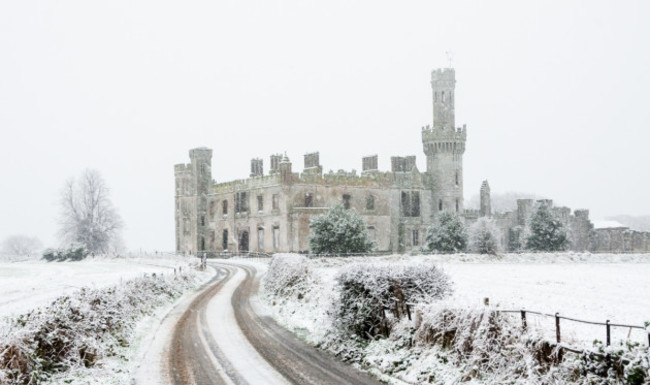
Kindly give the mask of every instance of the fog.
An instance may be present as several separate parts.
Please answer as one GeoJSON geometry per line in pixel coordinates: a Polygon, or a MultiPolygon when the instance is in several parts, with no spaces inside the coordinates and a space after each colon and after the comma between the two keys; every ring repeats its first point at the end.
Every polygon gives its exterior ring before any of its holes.
{"type": "Polygon", "coordinates": [[[298,171],[302,170],[302,154],[318,150],[324,170],[361,169],[362,155],[379,154],[379,168],[388,171],[390,155],[416,155],[419,170],[426,170],[420,135],[421,127],[432,122],[430,70],[450,65],[444,52],[453,51],[456,80],[456,125],[467,124],[468,134],[464,165],[465,200],[478,192],[482,180],[488,179],[493,192],[521,191],[550,198],[572,208],[590,208],[592,220],[615,214],[650,215],[648,165],[650,161],[649,141],[650,37],[650,3],[642,1],[473,2],[281,1],[113,1],[107,2],[69,1],[0,2],[0,167],[0,241],[13,233],[39,237],[46,245],[57,245],[58,200],[65,181],[88,168],[100,170],[111,189],[112,200],[125,222],[124,239],[129,249],[168,250],[174,249],[174,164],[188,162],[188,149],[200,146],[213,148],[213,178],[219,182],[248,177],[251,158],[262,157],[267,172],[270,154],[286,151],[298,171]]]}

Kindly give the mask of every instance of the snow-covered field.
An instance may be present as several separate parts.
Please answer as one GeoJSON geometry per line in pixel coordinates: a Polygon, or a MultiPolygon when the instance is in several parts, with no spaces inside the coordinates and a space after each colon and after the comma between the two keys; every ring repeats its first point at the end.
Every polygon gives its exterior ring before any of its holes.
{"type": "MultiPolygon", "coordinates": [[[[306,284],[307,289],[296,289],[300,295],[279,296],[266,292],[265,301],[278,321],[314,345],[325,346],[334,353],[346,351],[346,344],[332,339],[332,332],[335,328],[332,317],[333,304],[339,300],[335,277],[349,263],[373,264],[383,262],[421,263],[433,262],[448,274],[454,286],[454,294],[438,306],[443,312],[458,309],[458,314],[480,314],[485,307],[484,299],[489,297],[489,309],[539,311],[588,321],[627,324],[642,326],[650,320],[650,255],[632,255],[561,253],[557,254],[509,254],[498,257],[465,254],[416,256],[398,255],[379,257],[330,258],[311,259],[308,263],[312,278],[306,284]]],[[[394,338],[375,340],[359,351],[353,344],[351,358],[358,354],[365,358],[351,361],[393,373],[409,383],[422,383],[422,373],[438,373],[436,383],[454,383],[464,381],[475,376],[471,360],[467,362],[438,347],[407,349],[400,341],[410,336],[408,330],[414,327],[419,330],[418,322],[404,319],[398,324],[394,338]],[[463,369],[447,363],[447,359],[460,360],[470,366],[463,369]]],[[[483,373],[480,381],[471,383],[499,383],[503,380],[519,383],[544,383],[550,381],[563,381],[570,377],[572,363],[567,363],[555,372],[544,372],[532,361],[525,361],[530,374],[516,374],[511,377],[500,377],[499,373],[516,370],[518,359],[513,354],[510,363],[500,362],[497,370],[492,369],[492,374],[483,373]]],[[[594,349],[594,340],[606,341],[606,327],[561,320],[562,343],[580,349],[594,349]]],[[[541,332],[544,340],[555,342],[555,319],[528,314],[527,320],[531,336],[541,332]]],[[[628,337],[644,346],[648,344],[648,331],[625,328],[612,328],[612,345],[617,346],[628,337]]],[[[533,357],[526,351],[531,347],[520,342],[516,350],[522,359],[533,357]]],[[[510,330],[520,331],[520,314],[512,314],[510,330]]],[[[648,357],[636,356],[640,363],[638,367],[647,371],[648,357]]],[[[402,383],[391,378],[390,383],[402,383]]],[[[425,317],[437,316],[426,312],[425,317]]]]}
{"type": "Polygon", "coordinates": [[[41,260],[20,262],[8,262],[0,263],[0,318],[24,313],[36,307],[47,305],[59,296],[72,293],[82,287],[100,288],[116,284],[122,280],[126,280],[148,274],[172,273],[175,268],[186,265],[190,258],[170,256],[148,256],[146,257],[112,258],[104,257],[90,258],[76,262],[46,262],[41,260]]]}
{"type": "MultiPolygon", "coordinates": [[[[644,326],[644,322],[650,322],[650,254],[584,254],[580,253],[532,254],[508,254],[498,258],[488,256],[465,254],[447,255],[370,257],[314,261],[320,278],[332,281],[338,267],[350,262],[395,261],[433,261],[446,272],[454,283],[454,293],[452,300],[460,306],[483,306],[484,299],[488,297],[491,306],[506,310],[524,309],[552,314],[559,312],[562,316],[603,323],[609,319],[611,323],[644,326]]],[[[605,340],[605,327],[561,321],[562,333],[567,342],[591,344],[594,339],[605,340]]],[[[548,339],[555,339],[555,319],[528,315],[527,323],[537,324],[548,333],[548,339]]],[[[630,330],[626,328],[612,328],[613,340],[626,338],[630,330]]],[[[647,343],[647,334],[640,330],[632,329],[631,339],[647,343]]]]}

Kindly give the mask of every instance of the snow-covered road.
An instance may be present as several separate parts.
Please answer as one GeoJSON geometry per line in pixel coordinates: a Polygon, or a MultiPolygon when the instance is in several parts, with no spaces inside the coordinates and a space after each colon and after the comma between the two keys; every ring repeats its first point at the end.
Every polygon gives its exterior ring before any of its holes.
{"type": "Polygon", "coordinates": [[[210,262],[220,273],[195,296],[180,303],[165,320],[156,335],[157,342],[153,343],[135,378],[136,384],[172,384],[176,385],[213,384],[241,385],[252,384],[286,385],[291,384],[379,384],[375,380],[304,343],[273,321],[257,298],[260,277],[256,268],[265,268],[259,265],[252,265],[241,261],[233,262],[210,262]]]}

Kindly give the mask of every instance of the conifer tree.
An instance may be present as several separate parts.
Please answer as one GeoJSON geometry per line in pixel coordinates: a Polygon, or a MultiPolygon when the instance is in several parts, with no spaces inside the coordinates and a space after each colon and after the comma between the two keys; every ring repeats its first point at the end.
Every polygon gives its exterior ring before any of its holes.
{"type": "Polygon", "coordinates": [[[310,226],[313,235],[309,239],[311,252],[317,254],[332,254],[363,253],[371,251],[374,245],[368,239],[366,225],[362,217],[354,211],[344,209],[342,205],[337,205],[329,210],[326,214],[317,216],[311,220],[310,226]]]}
{"type": "Polygon", "coordinates": [[[526,240],[526,248],[535,251],[561,251],[566,249],[568,243],[567,232],[563,224],[551,211],[547,204],[540,204],[531,217],[529,227],[530,233],[526,240]]]}
{"type": "Polygon", "coordinates": [[[459,216],[448,212],[444,212],[439,215],[437,222],[428,228],[425,242],[429,251],[441,253],[452,253],[465,251],[467,243],[467,236],[465,227],[459,216]]]}
{"type": "Polygon", "coordinates": [[[469,249],[473,252],[481,254],[495,254],[498,250],[500,233],[493,219],[486,217],[482,217],[469,227],[469,249]]]}

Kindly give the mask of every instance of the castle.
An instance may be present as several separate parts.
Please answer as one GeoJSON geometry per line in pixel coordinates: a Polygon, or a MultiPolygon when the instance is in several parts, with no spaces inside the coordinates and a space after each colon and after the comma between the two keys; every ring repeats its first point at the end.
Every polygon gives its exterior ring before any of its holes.
{"type": "MultiPolygon", "coordinates": [[[[492,216],[501,230],[501,250],[512,251],[521,249],[526,222],[536,203],[552,205],[551,201],[520,200],[516,211],[508,213],[491,213],[488,181],[481,186],[480,210],[465,210],[463,202],[463,157],[467,135],[466,126],[455,127],[455,71],[452,67],[434,70],[431,75],[433,110],[433,126],[423,127],[421,131],[423,148],[426,159],[426,170],[422,172],[417,168],[415,156],[391,156],[391,171],[379,171],[377,155],[362,157],[362,173],[344,171],[324,173],[317,153],[305,154],[303,172],[294,172],[292,163],[286,155],[271,155],[268,175],[264,174],[263,159],[252,159],[250,178],[222,183],[214,183],[211,168],[212,149],[196,148],[189,151],[190,164],[175,164],[175,220],[176,252],[184,253],[234,251],[284,252],[305,252],[309,250],[310,219],[325,212],[337,203],[360,214],[366,222],[369,237],[376,245],[376,251],[403,252],[422,249],[426,230],[441,211],[452,211],[464,217],[467,225],[483,216],[492,216]]],[[[576,210],[572,215],[570,209],[553,207],[554,211],[568,227],[572,250],[615,251],[650,251],[650,236],[646,233],[624,237],[627,229],[617,229],[621,233],[601,235],[593,229],[586,210],[576,210]]]]}

